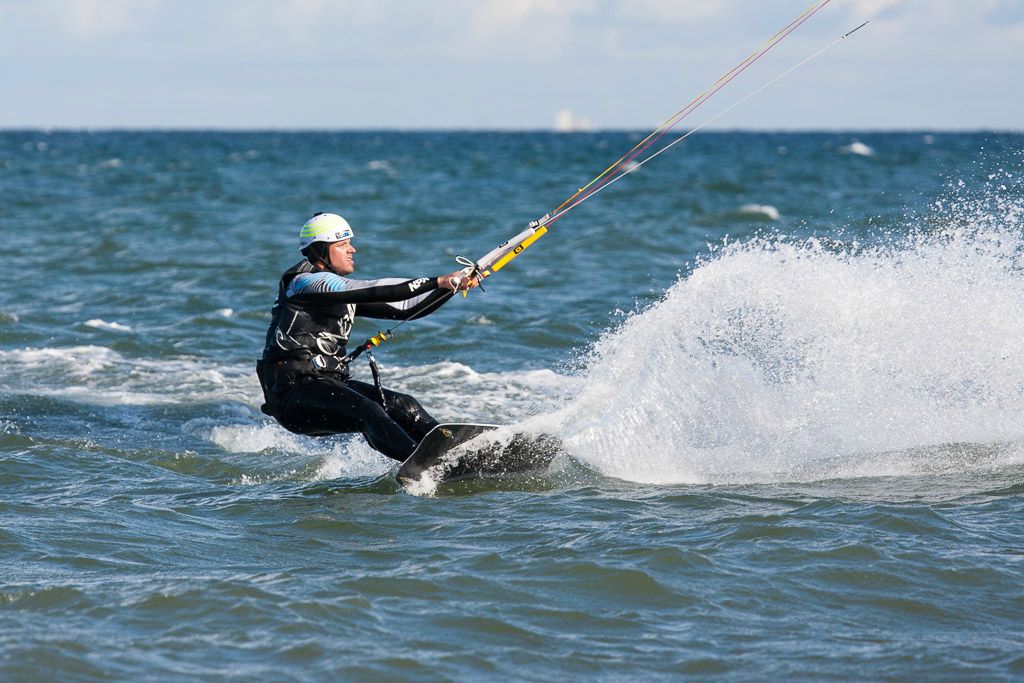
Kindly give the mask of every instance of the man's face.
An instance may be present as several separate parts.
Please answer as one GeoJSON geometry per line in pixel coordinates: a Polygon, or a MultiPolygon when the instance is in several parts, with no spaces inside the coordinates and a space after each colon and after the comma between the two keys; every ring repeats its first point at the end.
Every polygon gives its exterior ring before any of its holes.
{"type": "Polygon", "coordinates": [[[357,249],[352,245],[350,240],[342,240],[342,241],[331,243],[328,252],[329,262],[336,272],[342,275],[348,275],[354,272],[354,255],[357,249]]]}

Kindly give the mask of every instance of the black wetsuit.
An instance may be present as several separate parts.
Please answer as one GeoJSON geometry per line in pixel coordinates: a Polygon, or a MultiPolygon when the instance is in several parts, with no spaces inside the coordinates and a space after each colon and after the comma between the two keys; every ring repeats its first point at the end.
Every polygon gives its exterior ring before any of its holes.
{"type": "Polygon", "coordinates": [[[386,411],[374,385],[350,379],[342,359],[355,316],[389,319],[414,319],[432,313],[453,295],[451,291],[437,288],[437,278],[364,280],[352,280],[302,260],[282,275],[263,354],[256,366],[266,401],[263,410],[290,431],[311,435],[362,432],[370,445],[387,456],[400,461],[408,457],[417,444],[437,423],[412,396],[385,390],[386,411]]]}

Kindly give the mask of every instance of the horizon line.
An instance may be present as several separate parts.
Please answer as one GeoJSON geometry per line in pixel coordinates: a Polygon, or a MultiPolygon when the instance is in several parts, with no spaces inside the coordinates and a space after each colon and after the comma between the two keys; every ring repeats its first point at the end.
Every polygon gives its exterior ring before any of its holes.
{"type": "MultiPolygon", "coordinates": [[[[405,127],[399,126],[365,127],[359,126],[343,127],[299,126],[295,127],[275,126],[258,127],[200,126],[140,126],[126,125],[96,126],[0,126],[0,133],[23,133],[34,132],[46,134],[61,133],[263,133],[399,133],[406,134],[429,133],[545,133],[561,135],[579,135],[617,133],[638,133],[649,132],[652,128],[630,127],[596,127],[578,130],[559,130],[549,127],[405,127]]],[[[920,127],[884,126],[859,128],[855,127],[738,127],[703,129],[701,134],[774,133],[858,133],[871,134],[904,133],[936,134],[957,133],[1019,134],[1024,133],[1024,128],[976,127],[920,127]]],[[[681,129],[680,134],[687,132],[681,129]]]]}

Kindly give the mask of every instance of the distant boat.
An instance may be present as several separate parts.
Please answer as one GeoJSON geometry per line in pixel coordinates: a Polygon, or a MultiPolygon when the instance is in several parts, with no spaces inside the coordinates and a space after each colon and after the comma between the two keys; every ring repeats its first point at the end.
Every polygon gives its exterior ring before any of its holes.
{"type": "Polygon", "coordinates": [[[584,116],[578,116],[568,109],[564,108],[556,112],[554,128],[556,132],[571,132],[592,131],[594,127],[590,119],[584,116]]]}

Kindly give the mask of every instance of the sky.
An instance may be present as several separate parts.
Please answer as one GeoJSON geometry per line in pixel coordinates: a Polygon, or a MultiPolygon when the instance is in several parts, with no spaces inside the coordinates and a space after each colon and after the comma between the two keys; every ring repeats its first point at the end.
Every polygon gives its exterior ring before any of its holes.
{"type": "MultiPolygon", "coordinates": [[[[0,0],[0,128],[437,129],[550,129],[559,110],[566,107],[601,129],[647,129],[667,119],[805,10],[810,0],[0,0]]],[[[869,18],[867,26],[715,122],[714,127],[753,129],[957,129],[1024,130],[1024,0],[833,0],[686,121],[696,126],[869,18]]]]}

